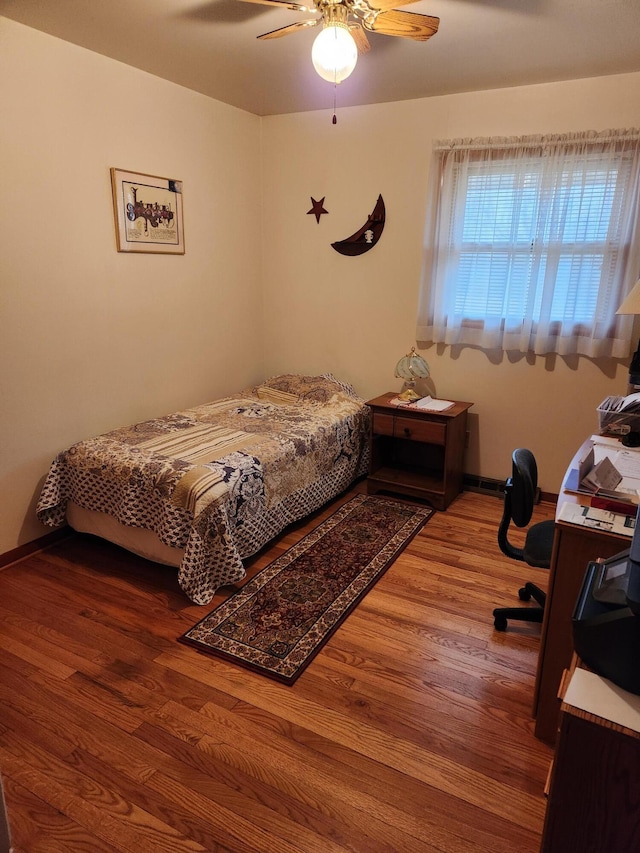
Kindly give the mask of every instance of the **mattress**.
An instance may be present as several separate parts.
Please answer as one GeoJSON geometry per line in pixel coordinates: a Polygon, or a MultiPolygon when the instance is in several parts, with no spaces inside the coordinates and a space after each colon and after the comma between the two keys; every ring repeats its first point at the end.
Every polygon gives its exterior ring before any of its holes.
{"type": "Polygon", "coordinates": [[[144,557],[178,567],[178,583],[195,603],[208,604],[219,587],[241,580],[246,575],[242,561],[259,550],[287,526],[322,506],[368,471],[369,408],[353,389],[331,375],[311,376],[284,374],[225,398],[120,429],[72,445],[53,460],[37,505],[37,515],[44,524],[54,527],[66,522],[77,530],[96,534],[144,557]]]}

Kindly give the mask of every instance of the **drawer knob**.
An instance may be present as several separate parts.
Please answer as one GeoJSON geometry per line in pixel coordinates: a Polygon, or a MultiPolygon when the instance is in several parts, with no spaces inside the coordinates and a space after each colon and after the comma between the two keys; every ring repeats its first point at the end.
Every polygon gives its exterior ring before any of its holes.
{"type": "Polygon", "coordinates": [[[404,428],[404,433],[406,437],[410,437],[411,434],[411,430],[407,427],[404,428]]]}

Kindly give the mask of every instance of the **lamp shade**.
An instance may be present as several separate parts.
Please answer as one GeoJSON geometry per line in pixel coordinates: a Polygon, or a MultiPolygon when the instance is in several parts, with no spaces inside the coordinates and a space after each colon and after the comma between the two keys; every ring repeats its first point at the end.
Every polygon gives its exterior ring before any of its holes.
{"type": "MultiPolygon", "coordinates": [[[[616,314],[636,315],[640,315],[640,279],[636,283],[619,308],[617,309],[616,314]]],[[[629,385],[635,389],[640,387],[640,343],[639,343],[629,367],[629,385]]]]}
{"type": "Polygon", "coordinates": [[[355,68],[357,61],[357,46],[346,25],[339,22],[331,22],[323,28],[314,41],[312,48],[312,62],[317,73],[325,80],[332,83],[339,83],[348,77],[355,68]]]}
{"type": "Polygon", "coordinates": [[[396,377],[404,379],[406,381],[413,382],[417,379],[429,377],[430,371],[427,363],[423,357],[416,352],[413,346],[411,352],[400,359],[396,366],[395,373],[396,377]]]}
{"type": "Polygon", "coordinates": [[[616,314],[625,314],[640,315],[640,279],[635,285],[616,312],[616,314]]]}

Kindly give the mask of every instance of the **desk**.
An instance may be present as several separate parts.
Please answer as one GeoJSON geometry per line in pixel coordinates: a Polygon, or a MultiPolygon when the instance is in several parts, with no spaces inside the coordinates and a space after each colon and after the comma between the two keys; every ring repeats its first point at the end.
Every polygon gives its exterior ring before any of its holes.
{"type": "Polygon", "coordinates": [[[558,693],[563,671],[569,667],[573,655],[572,615],[584,577],[588,562],[600,557],[605,559],[630,547],[630,538],[624,536],[571,524],[560,520],[559,516],[564,501],[588,504],[588,499],[565,492],[564,488],[571,469],[576,467],[590,445],[590,441],[586,441],[576,454],[566,473],[557,505],[555,535],[545,611],[543,623],[534,697],[535,735],[540,739],[552,745],[555,741],[559,722],[560,704],[558,693]]]}
{"type": "Polygon", "coordinates": [[[573,671],[566,680],[568,686],[561,706],[559,735],[550,777],[550,786],[541,851],[545,853],[563,853],[573,850],[583,853],[612,853],[616,851],[637,851],[640,847],[640,814],[637,806],[640,787],[640,697],[626,692],[601,677],[582,669],[582,664],[576,659],[573,671]]]}

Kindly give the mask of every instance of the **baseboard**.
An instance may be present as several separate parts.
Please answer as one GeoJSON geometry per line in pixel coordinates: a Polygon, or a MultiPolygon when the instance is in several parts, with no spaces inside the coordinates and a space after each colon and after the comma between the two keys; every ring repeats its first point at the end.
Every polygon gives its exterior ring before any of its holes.
{"type": "Polygon", "coordinates": [[[43,550],[55,543],[72,535],[73,531],[68,525],[64,526],[39,538],[0,555],[0,571],[12,564],[20,561],[33,554],[43,550]]]}
{"type": "MultiPolygon", "coordinates": [[[[464,490],[490,495],[498,498],[502,501],[504,494],[505,481],[491,478],[485,478],[475,475],[464,474],[463,485],[464,490]]],[[[553,493],[543,492],[538,488],[537,490],[536,503],[543,502],[557,504],[558,495],[553,493]]]]}
{"type": "Polygon", "coordinates": [[[494,496],[503,499],[505,481],[491,478],[486,478],[475,475],[465,474],[463,480],[463,488],[468,491],[477,492],[494,496]]]}

